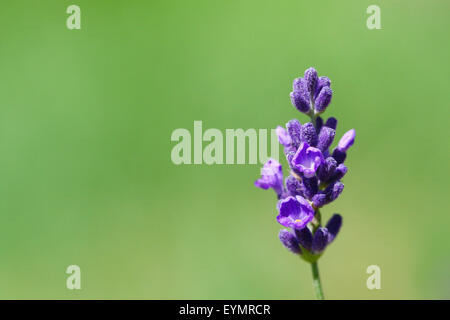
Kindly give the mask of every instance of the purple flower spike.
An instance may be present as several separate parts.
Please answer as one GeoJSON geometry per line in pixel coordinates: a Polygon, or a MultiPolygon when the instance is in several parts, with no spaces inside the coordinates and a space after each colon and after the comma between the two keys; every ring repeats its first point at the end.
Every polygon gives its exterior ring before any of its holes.
{"type": "Polygon", "coordinates": [[[309,146],[315,147],[317,144],[318,139],[315,127],[314,126],[311,122],[308,122],[301,126],[301,141],[304,142],[308,143],[309,146]]]}
{"type": "Polygon", "coordinates": [[[292,142],[292,144],[295,148],[297,150],[301,143],[301,123],[296,119],[291,119],[286,125],[287,130],[291,138],[292,142]]]}
{"type": "Polygon", "coordinates": [[[315,112],[320,113],[324,112],[330,103],[332,98],[332,91],[330,87],[323,87],[317,97],[315,101],[315,112]]]}
{"type": "Polygon", "coordinates": [[[314,210],[308,202],[307,200],[300,196],[294,197],[290,196],[286,198],[281,200],[280,199],[278,204],[279,214],[277,217],[277,221],[283,226],[295,229],[302,229],[313,219],[314,215],[314,210]]]}
{"type": "Polygon", "coordinates": [[[312,246],[312,252],[317,254],[318,253],[322,252],[324,250],[328,243],[329,236],[327,228],[319,227],[316,231],[313,237],[312,246]]]}
{"type": "Polygon", "coordinates": [[[354,143],[355,135],[355,131],[356,130],[352,129],[348,131],[343,135],[338,144],[337,149],[342,152],[346,152],[354,143]]]}
{"type": "Polygon", "coordinates": [[[277,194],[279,198],[283,194],[283,176],[281,164],[277,161],[273,159],[269,159],[264,165],[261,171],[261,178],[255,181],[255,186],[264,189],[272,188],[277,194]]]}
{"type": "Polygon", "coordinates": [[[291,137],[290,136],[286,130],[283,127],[279,126],[276,129],[276,133],[278,137],[279,143],[286,147],[288,147],[291,145],[292,141],[291,137]]]}
{"type": "Polygon", "coordinates": [[[326,122],[325,125],[326,126],[335,130],[336,130],[337,126],[337,119],[333,117],[329,117],[326,122]]]}
{"type": "Polygon", "coordinates": [[[318,168],[324,161],[323,156],[320,150],[314,147],[310,147],[307,143],[303,142],[300,146],[293,158],[291,162],[292,166],[302,173],[306,178],[310,178],[314,176],[318,168]]]}
{"type": "Polygon", "coordinates": [[[304,78],[306,83],[306,86],[311,96],[313,96],[315,92],[316,87],[318,80],[318,76],[317,72],[314,68],[310,67],[312,68],[307,69],[304,74],[304,78]]]}
{"type": "Polygon", "coordinates": [[[284,229],[279,232],[279,238],[283,245],[294,254],[300,254],[301,252],[298,241],[294,234],[293,234],[287,230],[284,229]]]}
{"type": "Polygon", "coordinates": [[[327,126],[323,126],[319,133],[317,147],[319,149],[323,152],[327,152],[334,139],[335,135],[335,130],[327,126]]]}
{"type": "Polygon", "coordinates": [[[307,250],[311,250],[312,245],[312,241],[313,237],[311,232],[306,226],[305,228],[298,230],[299,229],[294,229],[294,232],[300,245],[307,250]]]}
{"type": "Polygon", "coordinates": [[[331,87],[331,82],[329,78],[325,76],[320,76],[318,80],[315,92],[315,97],[316,99],[323,87],[331,87]]]}
{"type": "Polygon", "coordinates": [[[328,243],[330,243],[334,240],[338,233],[341,227],[342,223],[342,217],[338,214],[334,214],[329,220],[327,223],[326,228],[327,228],[329,232],[329,236],[328,243]]]}
{"type": "Polygon", "coordinates": [[[309,112],[310,108],[310,104],[308,100],[306,100],[303,93],[299,91],[294,91],[290,93],[290,97],[292,105],[297,108],[300,112],[307,113],[309,112]]]}

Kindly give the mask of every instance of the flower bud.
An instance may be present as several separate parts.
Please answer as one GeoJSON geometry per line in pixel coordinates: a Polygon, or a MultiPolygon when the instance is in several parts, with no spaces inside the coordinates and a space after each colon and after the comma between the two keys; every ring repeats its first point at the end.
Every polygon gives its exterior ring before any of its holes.
{"type": "Polygon", "coordinates": [[[294,229],[294,232],[297,239],[301,246],[307,250],[311,250],[312,242],[312,234],[310,230],[306,227],[305,228],[299,229],[294,229]]]}
{"type": "Polygon", "coordinates": [[[330,202],[336,200],[338,197],[342,192],[344,188],[344,184],[340,182],[337,182],[332,186],[331,191],[329,194],[329,198],[330,202]]]}
{"type": "Polygon", "coordinates": [[[326,108],[327,108],[331,101],[332,95],[332,91],[330,87],[323,87],[317,97],[315,101],[315,112],[320,113],[324,112],[326,108]]]}
{"type": "Polygon", "coordinates": [[[333,151],[332,156],[337,162],[339,164],[343,163],[345,161],[346,157],[346,153],[345,151],[341,151],[337,148],[336,147],[333,151]]]}
{"type": "Polygon", "coordinates": [[[306,142],[309,146],[315,147],[317,144],[317,139],[318,139],[315,127],[314,126],[311,122],[308,122],[301,126],[301,140],[302,142],[306,142]]]}
{"type": "Polygon", "coordinates": [[[298,241],[295,236],[295,235],[290,232],[284,229],[279,232],[279,238],[283,245],[294,254],[300,254],[301,252],[298,241]]]}
{"type": "Polygon", "coordinates": [[[344,164],[339,164],[336,169],[333,176],[332,175],[332,180],[338,180],[342,179],[347,172],[348,169],[347,168],[344,164]]]}
{"type": "Polygon", "coordinates": [[[306,83],[306,88],[307,86],[308,91],[313,98],[314,95],[318,80],[318,76],[317,72],[314,68],[310,67],[312,68],[307,69],[304,74],[304,79],[306,83]]]}
{"type": "Polygon", "coordinates": [[[324,193],[319,193],[315,195],[312,198],[313,205],[317,208],[321,208],[322,207],[328,203],[329,203],[329,201],[327,195],[324,193]]]}
{"type": "Polygon", "coordinates": [[[302,187],[301,183],[294,177],[291,175],[290,175],[286,178],[285,182],[286,188],[289,193],[291,196],[295,196],[298,195],[303,196],[302,187]]]}
{"type": "Polygon", "coordinates": [[[321,76],[320,78],[319,76],[317,83],[314,98],[316,99],[323,87],[331,87],[331,82],[329,78],[325,76],[321,76]]]}
{"type": "Polygon", "coordinates": [[[295,148],[295,149],[294,153],[298,148],[301,143],[301,123],[296,119],[291,119],[286,125],[287,130],[291,138],[292,142],[292,144],[295,148]]]}
{"type": "Polygon", "coordinates": [[[342,223],[342,217],[338,214],[334,214],[329,220],[327,223],[326,228],[328,229],[329,233],[329,237],[328,241],[329,243],[333,241],[337,235],[341,227],[342,223]]]}
{"type": "Polygon", "coordinates": [[[328,237],[329,237],[327,228],[319,227],[316,231],[313,237],[312,246],[312,252],[317,254],[318,253],[322,252],[324,250],[328,243],[328,237]]]}
{"type": "Polygon", "coordinates": [[[333,117],[329,117],[326,122],[325,125],[326,126],[335,130],[336,130],[337,126],[337,119],[333,117]]]}
{"type": "Polygon", "coordinates": [[[327,126],[323,126],[319,133],[318,140],[317,148],[319,149],[323,152],[328,151],[329,146],[330,147],[333,142],[335,135],[335,130],[327,126]]]}
{"type": "Polygon", "coordinates": [[[316,177],[308,178],[304,177],[302,180],[304,193],[307,198],[310,199],[318,192],[318,181],[316,177]]]}
{"type": "Polygon", "coordinates": [[[348,131],[343,135],[338,144],[337,149],[343,152],[345,152],[353,145],[355,137],[355,131],[356,130],[352,129],[348,131]]]}
{"type": "Polygon", "coordinates": [[[317,175],[320,180],[320,181],[325,182],[329,180],[335,173],[336,168],[337,164],[336,160],[332,157],[327,157],[329,158],[326,158],[323,164],[319,167],[317,171],[317,175]]]}

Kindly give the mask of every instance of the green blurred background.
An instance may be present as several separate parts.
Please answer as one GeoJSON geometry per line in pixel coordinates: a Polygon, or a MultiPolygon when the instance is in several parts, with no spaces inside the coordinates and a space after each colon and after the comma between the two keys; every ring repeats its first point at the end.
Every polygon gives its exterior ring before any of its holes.
{"type": "Polygon", "coordinates": [[[193,129],[193,120],[203,120],[203,128],[273,128],[295,117],[307,121],[289,104],[291,81],[311,65],[333,80],[334,99],[326,114],[339,118],[338,135],[355,127],[358,139],[350,152],[344,194],[321,212],[326,220],[334,211],[344,215],[344,226],[338,238],[319,262],[326,298],[339,299],[450,298],[449,133],[449,1],[255,1],[162,1],[14,0],[0,4],[0,298],[117,299],[314,299],[309,266],[285,250],[278,241],[274,193],[255,188],[252,183],[259,175],[261,165],[174,165],[170,160],[172,130],[179,128],[193,129]],[[66,290],[66,267],[72,264],[81,266],[83,290],[66,290]],[[66,8],[73,3],[82,7],[82,30],[66,29],[66,8]],[[381,7],[381,30],[366,29],[366,8],[373,3],[381,7]],[[381,290],[366,289],[366,268],[373,264],[381,266],[381,290]]]}

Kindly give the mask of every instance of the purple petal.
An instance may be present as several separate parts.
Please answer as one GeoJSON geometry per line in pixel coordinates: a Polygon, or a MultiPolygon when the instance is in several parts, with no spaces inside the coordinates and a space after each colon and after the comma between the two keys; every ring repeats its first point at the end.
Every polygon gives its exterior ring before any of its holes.
{"type": "Polygon", "coordinates": [[[264,165],[261,171],[261,178],[255,181],[255,186],[264,189],[273,188],[279,197],[283,192],[283,177],[282,168],[280,163],[274,159],[269,159],[264,165]]]}
{"type": "Polygon", "coordinates": [[[277,217],[277,221],[282,225],[286,227],[298,229],[302,229],[313,219],[314,215],[314,210],[311,206],[305,199],[300,196],[294,197],[291,196],[279,201],[278,206],[279,214],[277,217]]]}
{"type": "Polygon", "coordinates": [[[314,147],[310,147],[307,143],[303,142],[292,159],[291,162],[292,166],[301,172],[306,178],[310,178],[314,176],[317,169],[324,161],[323,156],[320,150],[314,147]]]}
{"type": "Polygon", "coordinates": [[[347,131],[340,140],[338,144],[337,149],[342,152],[346,152],[354,143],[355,135],[355,131],[356,130],[352,129],[348,131],[347,131]]]}

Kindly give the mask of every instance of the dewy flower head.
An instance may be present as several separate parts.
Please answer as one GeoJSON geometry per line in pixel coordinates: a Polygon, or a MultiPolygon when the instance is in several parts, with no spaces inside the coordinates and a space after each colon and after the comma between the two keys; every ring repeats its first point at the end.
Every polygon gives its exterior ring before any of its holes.
{"type": "Polygon", "coordinates": [[[314,176],[318,168],[324,161],[323,155],[319,149],[310,146],[304,141],[300,146],[293,158],[291,162],[292,166],[302,173],[306,178],[310,178],[314,176]]]}
{"type": "Polygon", "coordinates": [[[255,181],[255,186],[264,189],[272,188],[277,194],[279,198],[283,194],[283,174],[281,164],[277,161],[273,159],[269,159],[263,167],[261,171],[261,178],[255,181]]]}
{"type": "Polygon", "coordinates": [[[305,227],[314,217],[314,210],[307,200],[300,196],[292,197],[294,196],[290,196],[282,200],[279,200],[278,206],[279,214],[277,217],[277,221],[283,226],[295,229],[301,229],[305,227]]]}

